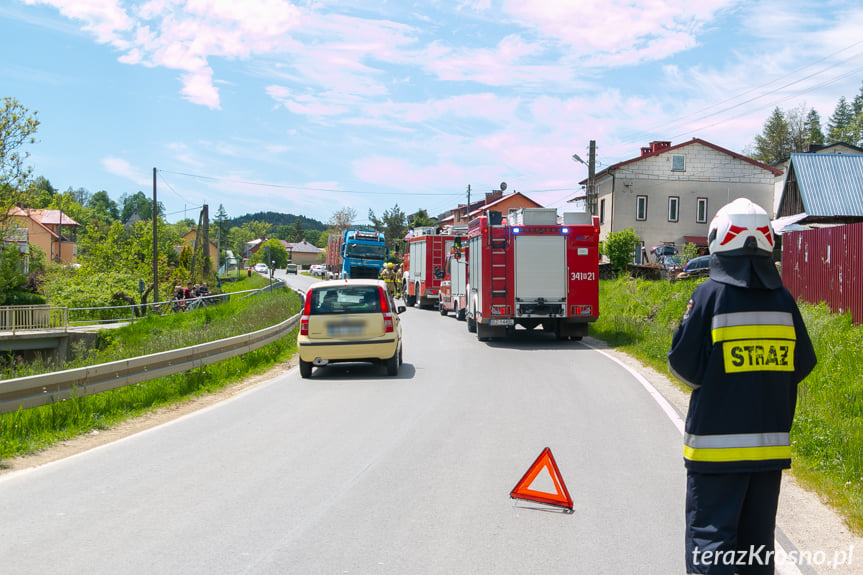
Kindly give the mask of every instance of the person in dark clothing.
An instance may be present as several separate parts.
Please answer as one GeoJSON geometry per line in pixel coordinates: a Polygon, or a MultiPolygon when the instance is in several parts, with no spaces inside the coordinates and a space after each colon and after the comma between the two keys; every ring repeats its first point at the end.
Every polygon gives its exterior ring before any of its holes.
{"type": "Polygon", "coordinates": [[[763,208],[746,199],[737,199],[719,210],[709,226],[710,278],[694,290],[681,324],[674,334],[667,362],[673,375],[692,388],[684,435],[684,458],[687,475],[685,547],[687,574],[753,575],[774,573],[774,530],[782,470],[791,467],[790,432],[796,406],[797,386],[816,365],[815,353],[795,300],[783,285],[771,255],[774,245],[769,218],[763,208]]]}

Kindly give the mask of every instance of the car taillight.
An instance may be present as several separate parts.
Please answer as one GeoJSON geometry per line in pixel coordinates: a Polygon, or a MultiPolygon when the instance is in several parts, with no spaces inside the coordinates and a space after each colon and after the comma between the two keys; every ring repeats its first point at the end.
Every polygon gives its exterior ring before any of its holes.
{"type": "Polygon", "coordinates": [[[385,333],[390,333],[394,332],[394,324],[392,316],[389,309],[389,304],[385,290],[383,287],[379,287],[379,296],[381,304],[381,310],[383,314],[383,317],[385,333]]]}
{"type": "Polygon", "coordinates": [[[303,313],[300,323],[300,335],[309,336],[309,317],[311,309],[311,305],[313,294],[311,290],[305,294],[306,296],[304,304],[303,313]]]}
{"type": "Polygon", "coordinates": [[[390,311],[388,305],[388,301],[386,292],[383,287],[379,287],[379,297],[381,304],[381,310],[385,315],[390,311]]]}

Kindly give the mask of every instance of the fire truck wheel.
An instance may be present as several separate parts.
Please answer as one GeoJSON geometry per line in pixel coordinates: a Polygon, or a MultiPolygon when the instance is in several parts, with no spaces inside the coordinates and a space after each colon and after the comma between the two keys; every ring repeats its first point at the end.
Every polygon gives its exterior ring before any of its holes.
{"type": "Polygon", "coordinates": [[[487,325],[480,323],[476,323],[476,329],[477,337],[479,341],[488,341],[491,337],[491,329],[487,325]]]}
{"type": "Polygon", "coordinates": [[[439,304],[439,309],[440,313],[442,316],[446,316],[448,315],[448,311],[444,305],[443,304],[439,304]]]}
{"type": "Polygon", "coordinates": [[[312,367],[313,367],[311,362],[303,361],[301,358],[299,361],[299,368],[300,374],[302,378],[310,378],[312,371],[312,367]]]}
{"type": "Polygon", "coordinates": [[[474,316],[467,316],[466,319],[466,323],[468,332],[473,333],[477,332],[476,331],[476,322],[474,316]]]}
{"type": "Polygon", "coordinates": [[[458,309],[456,313],[456,319],[460,321],[464,321],[465,319],[465,309],[458,309]]]}
{"type": "Polygon", "coordinates": [[[406,292],[405,293],[405,303],[407,307],[413,307],[416,299],[415,296],[411,295],[406,292]]]}

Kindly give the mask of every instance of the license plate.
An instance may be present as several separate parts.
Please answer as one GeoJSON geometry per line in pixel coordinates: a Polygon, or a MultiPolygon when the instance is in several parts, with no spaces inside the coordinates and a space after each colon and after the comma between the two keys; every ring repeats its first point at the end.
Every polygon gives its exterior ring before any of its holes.
{"type": "Polygon", "coordinates": [[[489,319],[489,326],[510,326],[514,325],[514,319],[489,319]]]}
{"type": "Polygon", "coordinates": [[[346,336],[359,335],[363,333],[363,324],[331,324],[327,328],[328,335],[336,337],[341,336],[346,336]]]}

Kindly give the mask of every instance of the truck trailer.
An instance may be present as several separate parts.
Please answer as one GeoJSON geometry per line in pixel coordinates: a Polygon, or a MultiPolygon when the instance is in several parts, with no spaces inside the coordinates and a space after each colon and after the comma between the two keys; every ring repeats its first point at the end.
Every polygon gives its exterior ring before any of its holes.
{"type": "Polygon", "coordinates": [[[510,212],[505,218],[498,212],[490,212],[470,222],[468,234],[468,259],[466,319],[468,330],[476,333],[480,340],[510,335],[519,326],[530,331],[539,327],[560,339],[569,338],[580,339],[588,333],[588,325],[599,317],[598,299],[599,225],[598,217],[582,213],[567,213],[563,215],[563,223],[558,223],[556,210],[545,208],[524,208],[510,212]]]}

